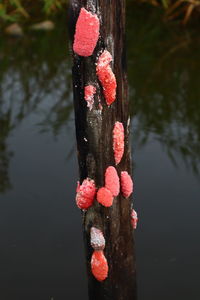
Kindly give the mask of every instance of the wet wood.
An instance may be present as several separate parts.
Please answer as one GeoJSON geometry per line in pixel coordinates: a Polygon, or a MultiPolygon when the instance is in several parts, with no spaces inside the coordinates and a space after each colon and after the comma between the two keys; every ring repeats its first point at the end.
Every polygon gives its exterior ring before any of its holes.
{"type": "MultiPolygon", "coordinates": [[[[111,165],[115,166],[112,144],[112,132],[115,121],[123,122],[125,130],[125,152],[121,162],[116,168],[119,174],[125,170],[132,174],[129,135],[129,107],[127,93],[126,60],[125,41],[125,0],[90,0],[92,1],[83,0],[75,1],[71,0],[69,15],[71,41],[73,41],[75,26],[81,6],[97,14],[101,22],[100,29],[100,38],[92,56],[84,58],[77,55],[72,52],[73,58],[73,86],[76,130],[78,157],[81,183],[87,177],[94,179],[98,187],[104,186],[104,174],[107,167],[111,165]],[[100,83],[96,75],[96,67],[97,57],[105,48],[112,54],[113,58],[112,68],[117,80],[117,95],[116,100],[109,108],[106,104],[100,83]],[[88,84],[94,84],[97,89],[94,106],[91,112],[87,107],[84,97],[84,86],[88,84]],[[103,108],[101,112],[99,106],[99,100],[103,108]]],[[[130,223],[131,205],[131,199],[124,199],[121,194],[114,201],[113,206],[109,208],[105,208],[96,202],[93,206],[83,213],[83,230],[85,245],[88,277],[89,295],[90,300],[136,300],[136,279],[134,245],[133,231],[130,223]],[[90,229],[93,225],[103,231],[106,240],[105,255],[108,261],[109,267],[109,275],[107,279],[101,283],[96,280],[91,273],[90,261],[93,250],[90,244],[90,229]]]]}

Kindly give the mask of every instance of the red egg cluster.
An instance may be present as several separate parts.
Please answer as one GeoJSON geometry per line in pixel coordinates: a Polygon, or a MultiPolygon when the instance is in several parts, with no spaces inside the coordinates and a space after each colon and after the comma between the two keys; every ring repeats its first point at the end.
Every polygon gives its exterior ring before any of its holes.
{"type": "Polygon", "coordinates": [[[98,18],[96,14],[93,14],[85,9],[86,8],[81,8],[79,16],[76,25],[73,47],[74,52],[81,56],[87,57],[92,55],[97,43],[99,36],[99,31],[100,23],[98,18]]]}
{"type": "Polygon", "coordinates": [[[133,182],[131,177],[128,173],[127,171],[122,171],[121,174],[121,190],[124,197],[127,198],[132,194],[133,190],[133,182]]]}
{"type": "Polygon", "coordinates": [[[106,279],[108,275],[108,264],[103,252],[103,251],[105,247],[105,240],[103,236],[103,233],[98,229],[94,227],[92,227],[90,232],[91,236],[91,246],[93,247],[94,251],[91,258],[91,269],[92,273],[94,276],[98,281],[102,281],[106,279]]]}
{"type": "Polygon", "coordinates": [[[85,210],[87,209],[93,204],[95,195],[96,193],[96,188],[94,180],[88,178],[84,180],[80,186],[80,184],[78,181],[77,189],[76,202],[78,207],[85,210]]]}
{"type": "Polygon", "coordinates": [[[108,274],[108,264],[103,252],[104,251],[94,251],[91,260],[91,269],[92,273],[97,280],[99,281],[103,281],[107,278],[108,274]]]}
{"type": "Polygon", "coordinates": [[[133,209],[132,208],[131,215],[131,223],[133,228],[136,229],[137,227],[138,219],[137,212],[133,209]]]}
{"type": "Polygon", "coordinates": [[[87,103],[87,107],[91,110],[93,106],[94,102],[94,95],[96,92],[96,88],[92,85],[87,85],[86,87],[85,85],[84,92],[84,99],[85,99],[87,103]]]}
{"type": "Polygon", "coordinates": [[[109,166],[106,170],[105,175],[105,187],[111,192],[113,196],[118,196],[120,189],[120,184],[118,175],[116,170],[113,166],[109,166]]]}
{"type": "Polygon", "coordinates": [[[124,128],[122,123],[117,121],[114,126],[113,131],[113,148],[115,161],[116,165],[119,164],[123,156],[124,152],[124,128]]]}
{"type": "Polygon", "coordinates": [[[104,95],[107,105],[110,105],[115,101],[116,97],[116,89],[117,85],[115,76],[109,64],[112,60],[112,55],[107,50],[103,50],[105,51],[100,55],[98,60],[96,69],[97,75],[102,86],[104,95]]]}
{"type": "Polygon", "coordinates": [[[116,169],[112,166],[110,166],[106,169],[105,174],[105,186],[100,188],[97,193],[97,201],[101,204],[106,207],[108,207],[112,206],[113,202],[113,197],[118,196],[120,189],[120,184],[118,175],[116,169]]]}
{"type": "Polygon", "coordinates": [[[97,195],[97,201],[102,205],[106,207],[108,207],[112,206],[113,202],[113,196],[110,190],[109,191],[106,187],[102,187],[98,190],[97,195]]]}

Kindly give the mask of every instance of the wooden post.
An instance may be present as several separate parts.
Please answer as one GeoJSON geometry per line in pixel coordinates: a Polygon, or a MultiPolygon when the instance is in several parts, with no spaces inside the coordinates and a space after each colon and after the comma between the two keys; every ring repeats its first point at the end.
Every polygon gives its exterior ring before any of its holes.
{"type": "MultiPolygon", "coordinates": [[[[132,174],[129,138],[129,108],[127,94],[126,59],[125,42],[125,0],[71,0],[69,14],[70,35],[73,45],[76,24],[81,8],[83,7],[92,13],[97,15],[100,21],[100,36],[95,49],[92,55],[87,57],[80,56],[73,52],[73,70],[72,68],[76,132],[78,156],[81,183],[86,177],[93,178],[98,188],[104,186],[105,182],[104,174],[107,166],[115,166],[113,151],[112,133],[115,122],[118,121],[123,123],[125,132],[125,146],[123,158],[116,168],[119,175],[122,170],[132,174]],[[113,59],[111,66],[117,81],[116,101],[109,106],[106,103],[101,83],[98,79],[96,72],[96,67],[97,59],[104,49],[108,50],[111,54],[113,59]],[[92,110],[88,109],[84,96],[84,88],[88,83],[92,83],[96,87],[97,91],[94,97],[94,104],[92,110]]],[[[120,194],[115,198],[112,207],[104,207],[95,200],[94,204],[86,211],[82,212],[83,222],[83,231],[85,247],[89,287],[89,300],[136,300],[136,277],[133,230],[130,222],[131,208],[131,198],[126,199],[120,194]],[[106,241],[106,246],[104,252],[108,262],[109,268],[108,278],[102,282],[97,281],[91,273],[91,267],[90,263],[93,250],[90,244],[90,228],[94,226],[102,230],[106,241]]]]}

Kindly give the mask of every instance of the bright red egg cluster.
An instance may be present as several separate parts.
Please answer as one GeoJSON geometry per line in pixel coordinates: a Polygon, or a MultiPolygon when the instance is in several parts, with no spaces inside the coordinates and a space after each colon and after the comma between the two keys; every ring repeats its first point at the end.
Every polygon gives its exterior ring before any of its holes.
{"type": "Polygon", "coordinates": [[[115,101],[116,97],[116,89],[117,85],[115,76],[109,64],[112,60],[112,56],[107,50],[103,50],[105,51],[100,55],[98,60],[96,69],[97,75],[100,81],[103,88],[103,91],[104,95],[107,105],[110,105],[115,101]]]}
{"type": "Polygon", "coordinates": [[[102,281],[106,279],[108,275],[108,264],[103,252],[104,251],[96,251],[96,249],[93,253],[91,260],[91,269],[92,273],[94,276],[98,281],[102,281]]]}
{"type": "Polygon", "coordinates": [[[106,279],[108,275],[108,264],[103,252],[103,251],[105,247],[105,240],[102,231],[96,228],[97,227],[92,227],[90,231],[91,245],[93,247],[94,251],[91,258],[91,269],[92,273],[94,276],[98,281],[102,281],[106,279]]]}
{"type": "Polygon", "coordinates": [[[93,204],[95,195],[96,193],[96,188],[94,180],[88,178],[84,180],[80,186],[80,184],[78,181],[76,200],[77,206],[81,209],[87,209],[93,204]]]}
{"type": "Polygon", "coordinates": [[[130,196],[133,191],[133,182],[131,177],[128,173],[127,171],[122,171],[121,174],[121,190],[124,197],[127,198],[130,196]]]}
{"type": "Polygon", "coordinates": [[[113,196],[110,190],[109,191],[106,187],[102,187],[98,190],[97,195],[97,201],[101,204],[106,207],[108,207],[112,206],[113,202],[113,196]]]}
{"type": "Polygon", "coordinates": [[[116,165],[119,164],[123,156],[124,152],[124,128],[122,123],[117,121],[114,126],[113,131],[113,148],[115,161],[116,165]]]}
{"type": "Polygon", "coordinates": [[[120,184],[118,175],[116,170],[113,166],[109,166],[106,170],[105,175],[105,187],[111,192],[113,196],[118,196],[120,189],[120,184]]]}
{"type": "Polygon", "coordinates": [[[97,43],[99,36],[99,31],[100,23],[98,18],[96,14],[93,14],[85,9],[86,8],[81,8],[79,16],[76,25],[73,47],[74,52],[81,56],[87,57],[92,55],[97,43]]]}

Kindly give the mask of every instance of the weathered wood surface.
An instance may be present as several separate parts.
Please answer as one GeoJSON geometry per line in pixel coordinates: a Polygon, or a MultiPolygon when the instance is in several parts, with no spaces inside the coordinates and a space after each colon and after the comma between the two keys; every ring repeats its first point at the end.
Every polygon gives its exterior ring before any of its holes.
{"type": "MultiPolygon", "coordinates": [[[[78,156],[80,175],[80,182],[87,177],[94,179],[98,187],[104,186],[104,174],[107,167],[111,165],[115,166],[112,144],[112,132],[115,121],[119,121],[123,123],[125,131],[125,151],[121,162],[116,168],[119,174],[126,169],[131,175],[131,159],[129,137],[129,107],[127,93],[126,60],[125,39],[125,0],[80,0],[75,1],[71,0],[69,15],[70,19],[70,33],[72,44],[74,35],[75,26],[81,6],[97,14],[101,22],[100,29],[100,38],[92,56],[84,58],[77,55],[72,52],[73,58],[73,85],[76,131],[78,156]],[[97,57],[105,48],[112,54],[113,58],[112,68],[117,80],[117,94],[116,101],[108,108],[102,92],[102,88],[96,74],[96,67],[97,57]],[[84,97],[84,86],[89,83],[95,85],[97,89],[94,106],[91,112],[87,107],[84,97]],[[102,112],[99,108],[99,99],[103,107],[102,112]]],[[[131,204],[131,199],[124,199],[121,194],[114,200],[112,207],[108,208],[103,207],[96,200],[92,207],[82,214],[83,220],[83,230],[85,245],[89,287],[89,300],[136,300],[136,279],[133,230],[130,222],[131,204]],[[105,255],[108,261],[109,267],[109,275],[107,279],[101,283],[96,280],[91,273],[90,261],[93,250],[90,245],[90,230],[91,226],[95,226],[103,231],[106,240],[105,255]]]]}

